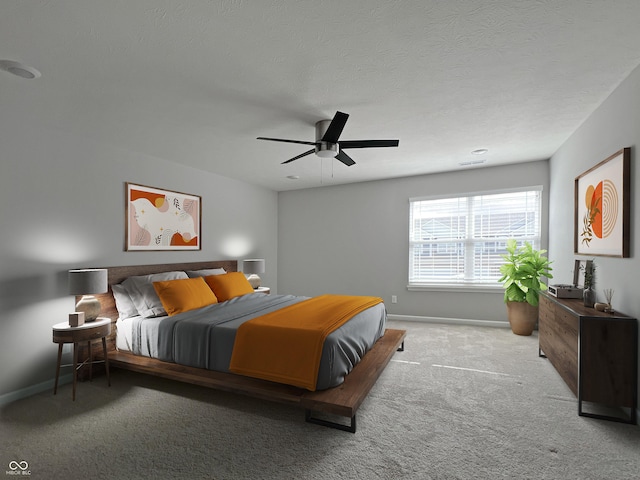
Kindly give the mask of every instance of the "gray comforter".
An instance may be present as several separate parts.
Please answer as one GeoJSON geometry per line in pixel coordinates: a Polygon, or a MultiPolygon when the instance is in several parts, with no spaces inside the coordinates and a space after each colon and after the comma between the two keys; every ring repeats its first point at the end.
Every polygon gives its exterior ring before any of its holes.
{"type": "MultiPolygon", "coordinates": [[[[287,306],[294,304],[309,298],[289,295],[275,295],[253,294],[234,298],[228,301],[162,319],[154,323],[146,322],[150,328],[157,328],[156,335],[146,335],[151,338],[157,335],[157,349],[150,348],[158,354],[153,356],[162,360],[200,368],[228,372],[237,328],[246,321],[287,306]]],[[[341,384],[353,367],[383,334],[385,329],[386,315],[384,304],[379,304],[364,311],[353,318],[327,337],[324,347],[318,376],[317,389],[321,390],[341,384]]]]}

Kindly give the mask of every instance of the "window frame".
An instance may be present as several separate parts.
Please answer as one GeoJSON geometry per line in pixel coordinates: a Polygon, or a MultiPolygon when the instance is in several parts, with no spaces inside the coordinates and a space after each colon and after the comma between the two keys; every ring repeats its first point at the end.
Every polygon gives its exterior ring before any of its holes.
{"type": "MultiPolygon", "coordinates": [[[[463,198],[476,197],[516,193],[537,192],[539,196],[537,216],[537,235],[518,237],[518,243],[528,241],[533,244],[536,249],[542,248],[543,231],[544,201],[543,194],[544,190],[542,185],[527,186],[504,189],[495,189],[483,191],[467,192],[456,194],[445,194],[414,197],[409,198],[408,260],[407,289],[411,291],[420,291],[424,290],[446,292],[459,292],[463,291],[478,292],[489,292],[494,293],[502,290],[502,286],[497,280],[485,281],[423,281],[417,282],[411,280],[412,264],[414,259],[412,244],[418,243],[411,238],[412,228],[412,212],[414,202],[450,199],[455,200],[463,198]]],[[[455,241],[465,244],[472,244],[477,243],[472,234],[472,227],[466,229],[465,237],[455,241]]],[[[494,238],[488,241],[505,241],[512,237],[494,238]]],[[[469,258],[464,261],[470,262],[469,258]]]]}

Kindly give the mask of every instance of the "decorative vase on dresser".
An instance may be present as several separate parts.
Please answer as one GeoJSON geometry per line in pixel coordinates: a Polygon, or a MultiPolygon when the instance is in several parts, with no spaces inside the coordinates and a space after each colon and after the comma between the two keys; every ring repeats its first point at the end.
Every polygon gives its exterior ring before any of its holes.
{"type": "Polygon", "coordinates": [[[594,289],[590,286],[588,286],[584,288],[583,293],[583,305],[586,307],[593,308],[596,301],[596,293],[594,289]]]}

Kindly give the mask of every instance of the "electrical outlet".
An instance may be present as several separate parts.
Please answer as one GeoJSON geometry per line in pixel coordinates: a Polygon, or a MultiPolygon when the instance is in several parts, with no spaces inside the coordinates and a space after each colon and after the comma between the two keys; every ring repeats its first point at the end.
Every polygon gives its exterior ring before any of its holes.
{"type": "Polygon", "coordinates": [[[392,295],[391,298],[391,302],[392,304],[396,304],[397,302],[397,295],[392,295]]]}

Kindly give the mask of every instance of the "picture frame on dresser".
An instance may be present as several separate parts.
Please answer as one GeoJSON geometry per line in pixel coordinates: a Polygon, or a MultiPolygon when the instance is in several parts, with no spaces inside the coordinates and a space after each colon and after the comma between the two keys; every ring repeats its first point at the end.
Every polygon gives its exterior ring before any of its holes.
{"type": "Polygon", "coordinates": [[[573,286],[580,288],[584,288],[585,284],[585,275],[593,272],[593,260],[582,260],[576,259],[574,265],[573,286]]]}
{"type": "Polygon", "coordinates": [[[574,197],[574,253],[586,255],[618,257],[626,258],[630,256],[630,148],[623,148],[575,178],[574,197]]]}

